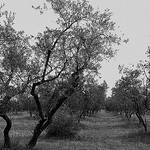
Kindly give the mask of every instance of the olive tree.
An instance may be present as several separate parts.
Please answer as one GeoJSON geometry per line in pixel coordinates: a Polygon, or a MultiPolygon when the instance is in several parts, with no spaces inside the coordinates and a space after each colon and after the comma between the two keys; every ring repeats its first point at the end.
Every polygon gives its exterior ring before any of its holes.
{"type": "Polygon", "coordinates": [[[145,97],[145,106],[147,110],[150,110],[150,106],[149,108],[150,104],[150,91],[149,93],[150,89],[150,60],[149,62],[150,56],[150,47],[148,47],[148,49],[146,53],[147,55],[148,60],[142,61],[141,60],[138,64],[138,68],[144,76],[143,81],[143,86],[144,90],[143,94],[145,97]]]}
{"type": "Polygon", "coordinates": [[[10,102],[11,99],[16,96],[20,94],[25,92],[30,83],[33,79],[34,78],[34,74],[38,75],[38,68],[39,68],[37,63],[36,60],[32,61],[31,53],[32,54],[29,44],[28,39],[31,37],[25,36],[23,31],[16,31],[13,27],[14,14],[10,12],[10,13],[6,11],[3,15],[5,19],[4,20],[0,25],[0,77],[0,99],[1,97],[0,106],[0,117],[2,117],[6,122],[6,126],[4,130],[4,147],[9,149],[10,145],[10,141],[9,132],[11,128],[12,124],[11,120],[7,114],[9,107],[11,107],[10,102]]]}
{"type": "Polygon", "coordinates": [[[81,118],[86,116],[91,115],[95,113],[104,108],[104,103],[106,96],[106,90],[107,88],[104,83],[100,84],[100,85],[96,83],[87,84],[87,82],[84,82],[83,88],[80,90],[73,93],[67,100],[64,104],[65,104],[66,108],[68,108],[69,111],[71,115],[76,116],[74,117],[78,119],[78,123],[80,122],[81,118]]]}
{"type": "Polygon", "coordinates": [[[31,95],[33,96],[37,106],[40,118],[40,119],[34,130],[33,135],[27,146],[29,149],[35,146],[38,138],[43,131],[48,125],[52,123],[52,119],[57,110],[61,107],[65,100],[69,97],[75,92],[83,87],[84,77],[87,73],[97,74],[99,69],[101,68],[101,62],[104,59],[113,57],[115,53],[113,46],[115,43],[119,44],[120,40],[114,33],[114,27],[115,23],[111,21],[111,14],[107,9],[103,14],[98,11],[94,12],[94,10],[91,5],[89,5],[87,1],[80,1],[58,0],[49,0],[53,10],[59,16],[57,22],[59,27],[55,29],[51,29],[47,27],[47,30],[39,34],[36,39],[38,41],[34,47],[36,54],[41,60],[42,67],[39,73],[42,77],[32,84],[31,95]],[[43,110],[41,105],[42,99],[41,95],[39,93],[40,86],[48,83],[50,86],[53,81],[56,81],[51,91],[46,110],[43,110]],[[55,102],[52,107],[51,102],[55,102]]]}
{"type": "Polygon", "coordinates": [[[142,81],[138,78],[140,74],[139,70],[135,69],[136,70],[128,70],[124,71],[126,72],[125,76],[120,79],[116,84],[115,88],[113,88],[113,92],[112,96],[113,98],[116,102],[115,105],[116,103],[119,107],[117,108],[119,109],[118,111],[125,113],[126,117],[129,119],[130,116],[134,113],[137,117],[139,121],[140,124],[142,124],[145,130],[146,131],[147,131],[147,127],[146,123],[143,118],[142,115],[144,115],[146,111],[146,109],[144,103],[145,99],[143,94],[142,81]]]}

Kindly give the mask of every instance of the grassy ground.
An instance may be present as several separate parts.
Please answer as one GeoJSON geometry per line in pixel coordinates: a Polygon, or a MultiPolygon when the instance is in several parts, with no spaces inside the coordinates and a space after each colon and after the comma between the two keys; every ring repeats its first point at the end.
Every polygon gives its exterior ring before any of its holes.
{"type": "MultiPolygon", "coordinates": [[[[137,125],[128,123],[126,119],[121,116],[117,116],[113,114],[102,111],[103,112],[100,112],[95,116],[88,118],[80,122],[85,126],[79,132],[76,138],[71,140],[61,139],[44,139],[42,135],[38,141],[36,148],[40,149],[41,150],[149,150],[150,148],[150,134],[149,132],[145,134],[142,130],[142,128],[139,128],[137,125]]],[[[23,115],[18,116],[12,116],[13,123],[13,127],[11,131],[11,136],[13,140],[16,139],[22,144],[26,144],[30,138],[32,134],[31,132],[35,125],[37,121],[33,119],[29,119],[24,113],[23,115]]],[[[5,124],[2,119],[1,121],[0,119],[0,134],[1,134],[5,125],[5,124]]],[[[2,136],[0,136],[0,140],[2,140],[2,136]]]]}

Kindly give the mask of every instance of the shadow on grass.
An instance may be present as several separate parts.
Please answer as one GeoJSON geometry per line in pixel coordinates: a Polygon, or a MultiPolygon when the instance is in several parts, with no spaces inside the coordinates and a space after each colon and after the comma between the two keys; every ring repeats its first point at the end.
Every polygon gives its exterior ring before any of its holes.
{"type": "Polygon", "coordinates": [[[137,123],[133,123],[128,122],[124,123],[120,123],[122,124],[119,123],[114,125],[107,126],[105,127],[110,127],[114,129],[116,128],[116,129],[120,128],[125,129],[133,129],[140,130],[138,129],[143,128],[143,126],[137,123]]]}
{"type": "Polygon", "coordinates": [[[48,135],[48,137],[46,131],[45,134],[43,134],[40,138],[40,140],[50,141],[52,142],[58,140],[65,140],[69,141],[67,140],[71,141],[69,140],[74,141],[78,141],[83,139],[79,136],[79,135],[78,133],[82,130],[86,130],[88,128],[85,124],[79,123],[75,123],[74,126],[75,129],[72,133],[72,131],[70,132],[69,130],[64,132],[69,132],[65,134],[62,132],[62,135],[60,134],[57,135],[54,131],[54,134],[51,134],[51,136],[48,135]]]}
{"type": "MultiPolygon", "coordinates": [[[[122,124],[114,125],[113,124],[112,128],[116,128],[116,129],[120,128],[120,129],[124,130],[124,129],[130,132],[130,133],[120,136],[119,136],[115,138],[119,139],[124,142],[130,142],[137,143],[150,144],[150,131],[146,132],[144,131],[143,126],[138,123],[138,121],[135,121],[131,120],[131,122],[129,122],[125,119],[127,118],[122,118],[122,124]]],[[[148,128],[150,127],[148,126],[147,126],[148,128]]]]}
{"type": "Polygon", "coordinates": [[[122,140],[124,142],[133,142],[137,143],[150,144],[150,132],[139,131],[137,132],[130,133],[128,134],[120,137],[116,137],[122,140]]]}
{"type": "Polygon", "coordinates": [[[24,117],[12,118],[12,120],[16,120],[20,121],[25,120],[30,121],[34,120],[33,121],[37,120],[38,122],[39,118],[40,117],[34,117],[26,116],[24,117]]]}
{"type": "MultiPolygon", "coordinates": [[[[6,149],[3,148],[3,140],[0,140],[0,150],[29,150],[28,147],[27,149],[25,143],[24,145],[20,143],[20,139],[17,137],[12,139],[11,140],[11,147],[8,149],[4,148],[6,149]]],[[[31,150],[41,150],[38,148],[34,148],[31,150]]]]}

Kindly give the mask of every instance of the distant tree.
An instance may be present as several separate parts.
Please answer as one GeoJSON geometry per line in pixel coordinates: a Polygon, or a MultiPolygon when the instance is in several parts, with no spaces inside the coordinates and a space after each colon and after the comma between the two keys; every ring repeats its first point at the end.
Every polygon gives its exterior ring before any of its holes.
{"type": "Polygon", "coordinates": [[[122,77],[116,84],[115,88],[113,88],[112,94],[112,98],[115,103],[115,105],[117,105],[116,109],[117,111],[125,113],[126,116],[129,120],[129,118],[133,113],[136,114],[136,115],[138,119],[140,124],[142,124],[145,130],[146,131],[147,131],[147,127],[146,123],[142,117],[142,115],[144,115],[146,111],[146,109],[144,103],[144,98],[142,86],[142,81],[139,79],[138,78],[140,74],[140,72],[136,69],[134,70],[126,70],[125,73],[126,73],[125,77],[122,77]]]}
{"type": "Polygon", "coordinates": [[[78,119],[78,122],[80,122],[81,117],[86,117],[84,116],[89,115],[93,114],[104,107],[104,103],[106,96],[106,86],[105,88],[104,84],[99,85],[95,83],[95,84],[88,85],[85,83],[83,84],[85,84],[83,88],[79,91],[74,92],[64,103],[69,110],[72,115],[77,115],[78,119]]]}
{"type": "Polygon", "coordinates": [[[148,60],[142,61],[141,60],[138,64],[138,68],[144,76],[143,81],[143,82],[144,88],[143,86],[144,91],[143,93],[145,97],[145,106],[147,110],[150,110],[150,60],[149,62],[150,58],[150,47],[148,47],[148,49],[146,53],[147,55],[148,60]]]}
{"type": "Polygon", "coordinates": [[[34,114],[37,110],[37,107],[35,101],[34,102],[33,97],[30,96],[29,93],[22,93],[24,94],[20,94],[18,97],[18,102],[20,105],[21,110],[24,111],[28,111],[31,118],[33,116],[33,112],[34,114]]]}
{"type": "Polygon", "coordinates": [[[104,103],[106,98],[106,91],[105,82],[100,85],[96,84],[94,85],[90,85],[86,91],[89,101],[89,104],[87,105],[88,109],[88,113],[91,114],[93,114],[104,107],[104,103]]]}

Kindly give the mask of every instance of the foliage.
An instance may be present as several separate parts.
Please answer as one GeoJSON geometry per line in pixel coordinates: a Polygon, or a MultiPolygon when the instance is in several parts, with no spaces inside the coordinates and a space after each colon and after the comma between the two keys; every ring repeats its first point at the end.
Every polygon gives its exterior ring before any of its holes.
{"type": "Polygon", "coordinates": [[[38,69],[39,69],[37,60],[35,58],[33,61],[32,52],[29,43],[29,36],[25,36],[23,31],[16,31],[13,27],[14,14],[10,13],[6,13],[6,20],[4,25],[0,25],[0,68],[1,66],[0,75],[0,86],[1,88],[0,93],[2,97],[5,95],[12,97],[20,93],[20,92],[24,92],[28,85],[34,78],[34,74],[38,75],[38,69]],[[33,72],[33,68],[34,66],[34,70],[33,72]]]}
{"type": "MultiPolygon", "coordinates": [[[[0,25],[0,55],[1,60],[0,65],[1,69],[0,76],[1,97],[5,100],[9,101],[14,96],[24,93],[25,91],[30,92],[34,99],[39,113],[40,120],[34,130],[33,135],[27,147],[32,149],[35,145],[38,137],[41,133],[51,122],[52,117],[67,99],[74,93],[80,90],[84,91],[84,83],[87,76],[93,76],[98,75],[98,71],[101,67],[101,63],[104,59],[113,57],[115,54],[115,50],[113,46],[120,43],[120,38],[114,33],[115,27],[115,23],[111,19],[111,14],[108,9],[103,13],[94,10],[90,4],[86,1],[56,0],[49,0],[51,7],[58,17],[57,22],[59,28],[53,29],[47,28],[43,33],[39,33],[35,39],[36,43],[31,46],[29,41],[32,37],[28,36],[24,36],[24,33],[15,31],[13,27],[13,23],[14,15],[6,13],[6,20],[3,25],[0,25]]],[[[86,97],[88,97],[88,109],[95,109],[99,108],[100,103],[99,99],[104,99],[105,92],[104,88],[91,86],[90,91],[86,90],[86,97]],[[97,93],[101,90],[102,97],[97,93]]],[[[82,104],[86,104],[84,100],[82,104]]]]}
{"type": "Polygon", "coordinates": [[[150,54],[150,47],[148,47],[148,49],[146,53],[147,55],[148,60],[142,61],[141,60],[138,64],[138,69],[140,70],[144,77],[143,78],[143,87],[144,85],[143,89],[144,87],[144,91],[143,93],[145,97],[145,106],[147,110],[150,110],[149,108],[150,104],[149,105],[150,101],[149,102],[150,98],[150,91],[149,93],[150,87],[150,60],[149,62],[150,54]]]}
{"type": "Polygon", "coordinates": [[[29,42],[30,36],[26,36],[23,31],[16,31],[13,27],[14,15],[15,14],[10,12],[5,11],[5,12],[1,14],[5,18],[3,24],[1,21],[0,24],[0,76],[0,100],[1,98],[0,105],[0,117],[1,117],[5,120],[7,124],[4,130],[4,147],[9,149],[11,141],[10,143],[10,141],[9,132],[11,128],[12,123],[8,115],[7,116],[7,111],[13,109],[14,105],[18,106],[18,102],[10,101],[13,98],[27,91],[27,90],[30,86],[30,84],[34,79],[35,81],[34,74],[38,75],[39,70],[39,61],[34,58],[33,56],[33,52],[31,49],[29,42]]]}
{"type": "Polygon", "coordinates": [[[49,138],[53,137],[62,138],[71,138],[75,137],[75,136],[77,133],[79,124],[75,123],[72,117],[73,116],[68,115],[70,114],[68,113],[64,110],[62,111],[61,109],[58,113],[57,111],[57,114],[54,116],[52,124],[49,125],[46,132],[46,137],[49,138]]]}
{"type": "Polygon", "coordinates": [[[65,103],[64,101],[65,107],[66,105],[69,110],[70,114],[74,116],[74,115],[78,117],[76,118],[81,118],[83,116],[90,115],[92,113],[96,112],[104,107],[104,103],[106,96],[106,86],[105,88],[104,83],[100,85],[96,84],[89,85],[85,84],[83,89],[79,91],[74,92],[67,100],[65,103]]]}
{"type": "Polygon", "coordinates": [[[143,125],[145,130],[146,131],[147,131],[147,127],[146,123],[143,119],[142,116],[145,115],[146,110],[145,105],[145,101],[144,90],[145,90],[142,86],[142,82],[139,78],[140,73],[137,69],[133,70],[126,69],[125,72],[125,76],[121,78],[121,79],[117,81],[115,86],[112,90],[112,98],[111,96],[112,101],[110,102],[112,106],[111,107],[108,100],[107,103],[107,109],[119,112],[124,113],[128,119],[128,121],[132,114],[136,114],[137,118],[139,119],[139,123],[143,125]],[[109,107],[110,105],[110,109],[109,107]]]}
{"type": "Polygon", "coordinates": [[[120,108],[120,111],[128,111],[128,109],[132,110],[133,112],[135,109],[135,102],[140,103],[141,106],[143,100],[141,84],[141,80],[139,79],[138,78],[140,74],[139,74],[138,70],[128,70],[128,73],[126,70],[126,75],[119,80],[117,81],[115,86],[112,90],[112,98],[114,101],[116,100],[119,106],[117,107],[120,108]]]}
{"type": "Polygon", "coordinates": [[[32,148],[36,143],[38,137],[45,128],[51,123],[52,117],[68,98],[75,92],[79,90],[82,90],[85,77],[88,75],[97,75],[98,71],[101,67],[100,63],[105,59],[113,57],[115,53],[113,46],[115,44],[119,44],[120,38],[113,32],[115,24],[111,20],[111,13],[107,10],[102,14],[98,11],[94,12],[94,10],[91,5],[89,5],[87,1],[73,1],[67,0],[63,1],[49,0],[53,10],[59,16],[57,22],[59,27],[55,29],[51,29],[47,27],[46,31],[37,35],[36,41],[37,41],[33,48],[37,57],[38,57],[41,63],[40,77],[37,81],[32,84],[31,93],[37,105],[38,111],[41,119],[35,128],[33,136],[31,140],[28,145],[28,148],[32,148]],[[46,100],[44,94],[48,93],[40,94],[43,88],[52,83],[53,86],[50,86],[49,98],[46,110],[42,108],[42,96],[44,96],[44,100],[46,100]]]}

